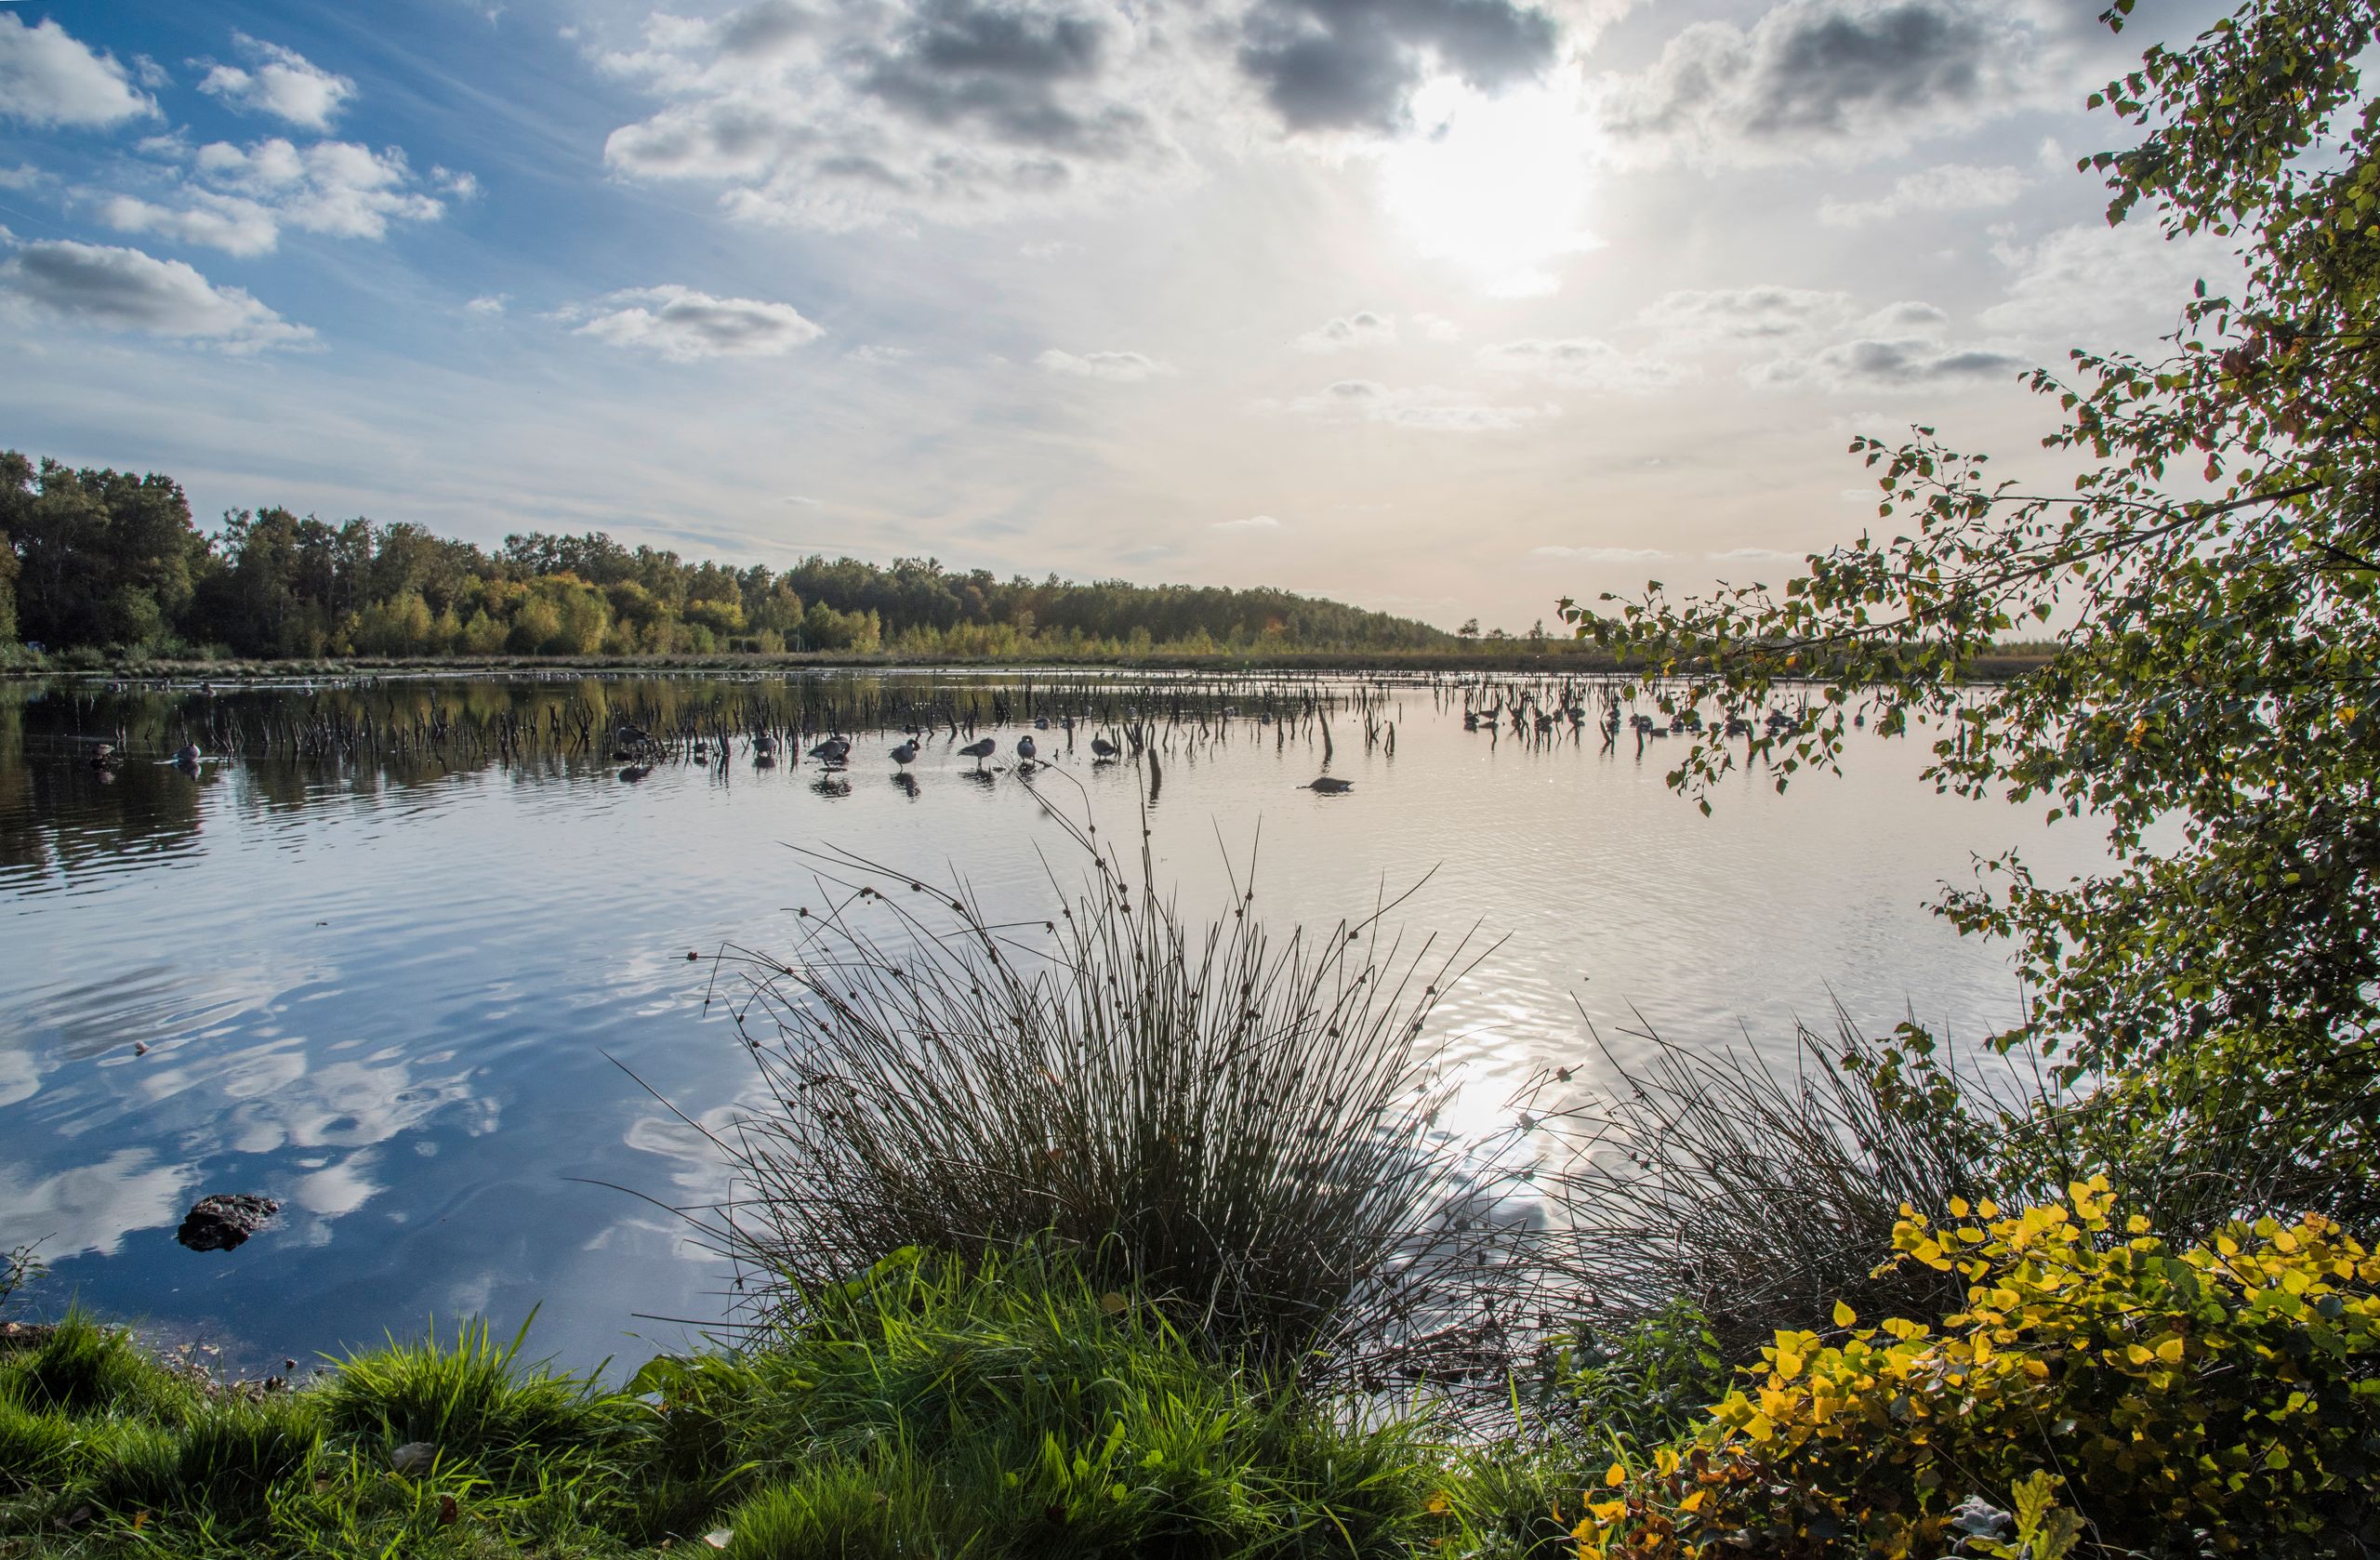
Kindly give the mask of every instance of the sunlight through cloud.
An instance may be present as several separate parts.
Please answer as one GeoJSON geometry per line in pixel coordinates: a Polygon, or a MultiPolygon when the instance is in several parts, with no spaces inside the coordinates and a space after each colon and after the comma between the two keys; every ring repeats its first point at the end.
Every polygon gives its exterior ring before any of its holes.
{"type": "Polygon", "coordinates": [[[1550,295],[1561,285],[1553,262],[1599,245],[1584,223],[1593,188],[1594,129],[1573,86],[1554,81],[1490,97],[1453,78],[1440,78],[1415,94],[1414,114],[1422,133],[1389,145],[1379,156],[1380,192],[1383,207],[1421,254],[1463,270],[1491,296],[1521,297],[1550,295]]]}

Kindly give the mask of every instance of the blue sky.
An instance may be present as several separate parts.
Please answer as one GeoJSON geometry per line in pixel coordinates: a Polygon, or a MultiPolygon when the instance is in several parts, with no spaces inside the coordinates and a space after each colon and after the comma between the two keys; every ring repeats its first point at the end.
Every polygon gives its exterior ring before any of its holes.
{"type": "Polygon", "coordinates": [[[686,551],[780,563],[802,553],[932,554],[959,568],[1295,588],[1434,619],[1527,628],[1565,593],[1761,575],[1873,518],[1847,438],[1924,421],[2032,476],[2051,412],[2016,381],[2074,345],[2149,349],[2212,255],[2103,226],[2101,190],[2071,165],[2123,134],[2082,100],[2152,36],[2107,37],[2087,0],[759,0],[759,4],[35,4],[0,6],[0,443],[73,461],[172,471],[203,516],[254,504],[421,522],[486,542],[521,528],[601,529],[686,551]]]}

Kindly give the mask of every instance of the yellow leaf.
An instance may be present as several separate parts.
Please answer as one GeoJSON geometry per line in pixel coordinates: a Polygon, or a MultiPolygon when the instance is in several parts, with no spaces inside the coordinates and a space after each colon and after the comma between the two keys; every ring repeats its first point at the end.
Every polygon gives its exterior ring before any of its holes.
{"type": "Polygon", "coordinates": [[[2185,1341],[2178,1336],[2165,1340],[2155,1347],[2156,1357],[2168,1363],[2178,1363],[2183,1359],[2185,1351],[2185,1341]]]}
{"type": "Polygon", "coordinates": [[[1129,1303],[1121,1292],[1110,1291],[1102,1296],[1100,1302],[1103,1311],[1111,1315],[1118,1315],[1127,1309],[1129,1303]]]}
{"type": "Polygon", "coordinates": [[[1699,1512],[1705,1502],[1709,1493],[1707,1489],[1697,1488],[1683,1499],[1679,1503],[1679,1511],[1689,1514],[1699,1512]]]}
{"type": "Polygon", "coordinates": [[[1844,1302],[1837,1300],[1832,1311],[1832,1319],[1837,1327],[1849,1328],[1855,1325],[1858,1319],[1857,1313],[1844,1302]]]}
{"type": "Polygon", "coordinates": [[[1617,1487],[1625,1484],[1627,1479],[1627,1471],[1623,1463],[1616,1461],[1607,1469],[1604,1481],[1606,1487],[1617,1487]]]}

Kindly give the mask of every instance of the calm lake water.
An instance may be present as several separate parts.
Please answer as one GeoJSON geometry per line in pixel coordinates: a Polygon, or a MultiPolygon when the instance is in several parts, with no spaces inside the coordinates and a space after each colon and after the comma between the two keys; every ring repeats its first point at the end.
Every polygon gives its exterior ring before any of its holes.
{"type": "Polygon", "coordinates": [[[1440,1014],[1466,1067],[1463,1112],[1484,1123],[1523,1075],[1546,1063],[1598,1067],[1579,1008],[1612,1039],[1639,1014],[1670,1038],[1789,1058],[1795,1016],[1828,1025],[1836,999],[1875,1030],[1914,1014],[1965,1037],[2010,1023],[2020,999],[2002,947],[1962,940],[1924,908],[1943,881],[1971,879],[1971,857],[2022,843],[2048,877],[2096,859],[2087,832],[2042,827],[2037,812],[1940,798],[1917,780],[1924,744],[1860,735],[1846,776],[1801,778],[1780,798],[1759,773],[1735,776],[1708,819],[1661,783],[1676,743],[1498,740],[1463,729],[1459,696],[1421,683],[1372,687],[1396,747],[1366,748],[1360,716],[1333,718],[1340,797],[1297,789],[1321,770],[1316,737],[1240,718],[1170,732],[1155,800],[1144,770],[1091,762],[1089,730],[1034,732],[1054,770],[977,778],[945,731],[928,737],[909,785],[896,780],[888,737],[864,736],[839,783],[808,760],[773,769],[668,762],[629,785],[610,755],[535,745],[515,756],[231,757],[186,771],[154,761],[170,732],[353,734],[365,718],[383,737],[434,709],[467,712],[478,731],[593,707],[684,713],[760,697],[931,703],[1000,694],[1024,715],[1015,680],[916,675],[810,679],[415,681],[323,691],[0,687],[0,1247],[39,1238],[53,1269],[37,1303],[84,1302],[252,1362],[310,1356],[476,1312],[511,1328],[540,1305],[532,1344],[574,1364],[640,1359],[689,1329],[723,1313],[723,1270],[650,1202],[699,1202],[721,1183],[700,1144],[636,1079],[697,1119],[724,1120],[754,1091],[749,1062],[707,988],[721,945],[787,950],[820,889],[798,847],[847,850],[942,882],[962,876],[994,906],[1039,919],[1081,860],[1028,787],[1129,839],[1145,812],[1160,875],[1190,909],[1224,901],[1224,859],[1257,853],[1261,908],[1271,921],[1337,920],[1435,871],[1397,919],[1412,931],[1503,939],[1440,1014]],[[192,1199],[212,1192],[261,1192],[286,1205],[272,1228],[230,1254],[183,1250],[173,1231],[192,1199]],[[125,732],[135,759],[110,777],[91,768],[92,743],[125,732]]]}

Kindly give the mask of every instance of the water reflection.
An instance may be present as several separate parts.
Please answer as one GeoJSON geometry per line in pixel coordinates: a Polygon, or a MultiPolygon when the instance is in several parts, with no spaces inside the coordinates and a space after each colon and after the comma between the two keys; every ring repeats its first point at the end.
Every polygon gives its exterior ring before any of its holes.
{"type": "MultiPolygon", "coordinates": [[[[1028,723],[1063,681],[967,677],[888,674],[834,679],[807,708],[913,713],[919,748],[906,773],[866,727],[847,769],[823,769],[790,722],[770,766],[715,744],[751,699],[794,708],[789,686],[710,678],[443,680],[311,689],[0,689],[0,1245],[46,1236],[60,1294],[184,1326],[218,1320],[277,1356],[366,1342],[429,1313],[490,1306],[513,1321],[541,1301],[540,1346],[583,1363],[621,1352],[636,1315],[718,1316],[727,1276],[665,1214],[602,1183],[682,1206],[716,1197],[719,1169],[698,1136],[655,1111],[645,1085],[714,1127],[754,1090],[703,958],[725,945],[789,950],[817,888],[799,847],[842,849],[974,892],[993,913],[1037,922],[1083,863],[1051,806],[1149,853],[1188,914],[1223,909],[1234,895],[1223,862],[1255,857],[1260,914],[1332,921],[1435,873],[1407,916],[1418,931],[1478,929],[1505,941],[1439,1010],[1464,1079],[1450,1127],[1489,1123],[1512,1085],[1540,1064],[1586,1062],[1574,998],[1606,1031],[1638,1009],[1673,1037],[1784,1047],[1795,1013],[1820,1015],[1837,995],[1866,1023],[1887,1026],[1906,1011],[1973,1034],[2012,1018],[2018,996],[1998,950],[1960,942],[1920,906],[1977,853],[2042,839],[2036,821],[2003,808],[1944,801],[1914,784],[1915,745],[1859,736],[1851,777],[1774,794],[1745,775],[1707,821],[1664,790],[1662,742],[1643,757],[1558,728],[1548,740],[1464,731],[1460,707],[1418,686],[1365,690],[1394,749],[1342,709],[1328,762],[1315,721],[1198,711],[1126,734],[1116,722],[1028,723]],[[285,1203],[280,1224],[234,1253],[182,1252],[169,1232],[194,1196],[265,1192],[285,1203]],[[704,725],[706,755],[617,759],[610,733],[628,714],[657,731],[704,725]],[[150,760],[190,739],[216,754],[192,773],[150,760]],[[1012,719],[999,728],[944,719],[998,698],[1012,719]],[[131,757],[110,781],[87,763],[99,740],[131,757]],[[1049,769],[1028,773],[1012,755],[1027,731],[1049,769]],[[1339,798],[1301,789],[1325,771],[1355,786],[1339,798]]],[[[2089,858],[2081,835],[2049,840],[2043,875],[2089,858]]]]}

